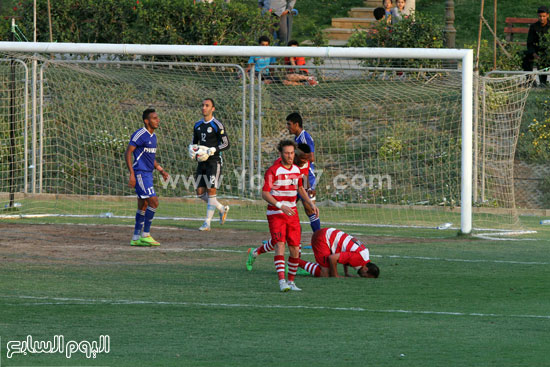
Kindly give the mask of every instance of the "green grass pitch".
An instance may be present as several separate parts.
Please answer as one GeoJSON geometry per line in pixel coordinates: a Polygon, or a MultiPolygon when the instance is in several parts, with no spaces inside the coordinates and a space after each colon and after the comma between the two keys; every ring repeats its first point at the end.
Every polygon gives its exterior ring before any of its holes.
{"type": "MultiPolygon", "coordinates": [[[[325,366],[375,365],[386,366],[549,366],[548,353],[550,342],[550,304],[548,274],[550,268],[549,229],[539,225],[537,234],[515,237],[512,242],[458,237],[451,231],[354,227],[342,228],[369,243],[372,258],[381,268],[380,279],[327,279],[299,276],[296,281],[302,292],[279,293],[271,254],[259,257],[250,273],[245,270],[246,248],[258,245],[257,239],[268,233],[265,224],[228,223],[225,228],[214,227],[209,238],[223,244],[195,246],[188,239],[158,248],[135,249],[117,241],[131,233],[131,220],[79,219],[87,225],[59,225],[68,218],[0,221],[5,237],[0,246],[0,366],[325,366]],[[36,340],[53,340],[55,335],[63,335],[65,341],[99,340],[99,335],[110,335],[110,351],[88,359],[78,352],[69,359],[59,353],[18,354],[7,359],[8,341],[24,340],[29,334],[36,340]],[[52,225],[62,229],[56,242],[46,233],[52,225]],[[98,242],[81,243],[87,233],[98,242]]],[[[174,239],[181,233],[200,242],[199,222],[172,222],[156,221],[152,233],[160,240],[169,232],[174,239]]],[[[311,250],[304,249],[304,259],[313,260],[311,250]]]]}

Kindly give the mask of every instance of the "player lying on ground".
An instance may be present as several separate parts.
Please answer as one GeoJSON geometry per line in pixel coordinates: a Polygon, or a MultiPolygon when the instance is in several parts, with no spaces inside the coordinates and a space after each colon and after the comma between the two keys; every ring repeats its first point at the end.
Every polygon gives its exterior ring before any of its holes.
{"type": "Polygon", "coordinates": [[[153,186],[153,172],[155,168],[160,172],[164,180],[168,180],[169,174],[156,162],[155,157],[157,146],[157,138],[154,132],[159,126],[160,120],[154,109],[146,109],[142,115],[142,119],[145,126],[132,134],[128,147],[125,154],[125,158],[130,174],[128,186],[134,187],[137,197],[138,209],[136,214],[134,234],[130,243],[133,246],[158,246],[160,243],[154,240],[150,235],[150,228],[159,202],[153,186]]]}
{"type": "MultiPolygon", "coordinates": [[[[302,175],[303,185],[306,192],[309,185],[308,177],[310,170],[310,165],[309,156],[310,150],[308,145],[303,143],[298,145],[298,149],[295,150],[294,164],[298,166],[302,175]]],[[[270,238],[269,240],[263,241],[262,245],[255,249],[249,248],[248,251],[248,259],[247,257],[246,267],[248,271],[252,270],[253,263],[258,255],[275,250],[275,245],[270,238]]],[[[316,214],[314,209],[306,200],[301,200],[300,195],[297,197],[302,201],[306,213],[316,214]]],[[[281,163],[281,158],[279,158],[273,163],[281,163]]],[[[298,275],[304,275],[299,272],[298,270],[298,275]]],[[[299,254],[301,251],[301,244],[300,246],[299,254]]],[[[318,214],[315,215],[318,217],[318,214]]],[[[309,196],[310,200],[311,196],[309,196]]]]}

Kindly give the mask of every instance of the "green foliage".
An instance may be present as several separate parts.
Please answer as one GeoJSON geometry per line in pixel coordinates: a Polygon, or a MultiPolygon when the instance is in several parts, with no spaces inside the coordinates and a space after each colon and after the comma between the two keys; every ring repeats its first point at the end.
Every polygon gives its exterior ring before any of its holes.
{"type": "Polygon", "coordinates": [[[397,160],[400,158],[403,147],[402,141],[395,138],[391,136],[387,136],[383,141],[383,143],[378,150],[378,154],[382,159],[387,160],[397,160]]]}
{"type": "MultiPolygon", "coordinates": [[[[398,48],[442,48],[444,44],[443,26],[432,17],[428,15],[420,13],[416,13],[414,17],[405,18],[393,25],[388,25],[383,22],[376,23],[372,29],[366,30],[356,30],[348,41],[348,45],[352,47],[375,47],[398,48]]],[[[376,65],[393,66],[391,65],[410,66],[433,66],[434,62],[427,60],[420,61],[408,60],[392,60],[386,59],[375,61],[376,65]]],[[[373,66],[373,61],[368,61],[369,66],[373,66]]]]}
{"type": "MultiPolygon", "coordinates": [[[[506,50],[510,55],[510,57],[503,53],[501,49],[497,45],[497,59],[496,70],[522,70],[522,58],[525,47],[518,44],[507,43],[501,40],[504,45],[506,50]]],[[[494,69],[493,43],[485,39],[481,39],[481,44],[479,58],[479,70],[480,74],[484,74],[494,69]]],[[[471,44],[466,44],[463,48],[469,48],[474,50],[474,57],[476,57],[477,47],[477,43],[473,43],[471,44]]]]}
{"type": "Polygon", "coordinates": [[[539,46],[543,51],[539,52],[538,54],[539,58],[535,59],[535,64],[539,70],[545,69],[550,67],[550,52],[547,51],[550,50],[550,34],[546,32],[546,34],[542,36],[540,41],[539,46]]]}
{"type": "Polygon", "coordinates": [[[545,99],[538,102],[539,106],[539,111],[542,111],[542,119],[539,121],[536,117],[530,125],[529,123],[528,129],[532,136],[532,141],[531,143],[534,150],[535,158],[541,161],[547,161],[550,157],[550,104],[548,99],[545,99]]]}
{"type": "MultiPolygon", "coordinates": [[[[268,15],[261,15],[258,7],[236,2],[226,3],[219,0],[213,3],[201,3],[193,4],[193,0],[82,0],[77,3],[71,0],[59,0],[52,4],[53,40],[60,42],[155,44],[252,45],[257,43],[257,38],[268,30],[271,19],[268,15]]],[[[21,5],[23,18],[19,23],[26,35],[32,34],[33,15],[33,0],[24,0],[21,5]]],[[[38,41],[49,41],[49,30],[47,17],[38,17],[38,41]]],[[[37,0],[38,14],[47,14],[47,0],[37,0]]]]}

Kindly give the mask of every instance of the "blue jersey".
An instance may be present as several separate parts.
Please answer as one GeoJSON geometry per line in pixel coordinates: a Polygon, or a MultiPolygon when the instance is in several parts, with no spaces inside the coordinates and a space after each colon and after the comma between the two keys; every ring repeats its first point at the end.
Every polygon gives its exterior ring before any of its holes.
{"type": "Polygon", "coordinates": [[[129,144],[136,147],[136,148],[133,152],[134,161],[133,166],[134,171],[153,172],[157,145],[157,138],[155,134],[156,133],[150,134],[146,128],[141,128],[132,134],[129,144]]]}
{"type": "MultiPolygon", "coordinates": [[[[295,142],[298,144],[307,144],[310,148],[311,152],[314,153],[315,151],[315,147],[313,139],[309,133],[304,130],[302,130],[302,132],[296,137],[295,138],[295,142]]],[[[310,168],[309,172],[308,179],[310,186],[310,187],[314,189],[316,184],[316,180],[314,170],[314,166],[313,162],[310,162],[310,168]]]]}
{"type": "Polygon", "coordinates": [[[271,64],[275,64],[277,60],[273,57],[255,57],[251,56],[248,61],[248,64],[255,64],[255,70],[256,72],[264,74],[264,75],[269,74],[269,70],[267,67],[271,64]]]}

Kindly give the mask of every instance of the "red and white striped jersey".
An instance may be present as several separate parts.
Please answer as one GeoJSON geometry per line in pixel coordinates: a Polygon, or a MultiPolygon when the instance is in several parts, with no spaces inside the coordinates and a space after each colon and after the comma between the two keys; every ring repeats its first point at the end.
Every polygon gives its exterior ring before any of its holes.
{"type": "Polygon", "coordinates": [[[340,253],[340,257],[339,262],[343,264],[348,264],[357,268],[369,262],[370,262],[369,251],[364,244],[362,244],[359,240],[348,234],[340,230],[333,228],[327,228],[325,234],[326,243],[330,250],[331,254],[340,253]]]}
{"type": "MultiPolygon", "coordinates": [[[[298,166],[302,175],[304,176],[303,186],[307,189],[309,186],[308,178],[311,167],[311,165],[309,161],[306,161],[302,166],[298,166]]],[[[274,162],[274,164],[280,163],[281,162],[281,158],[279,156],[274,162]]]]}
{"type": "MultiPolygon", "coordinates": [[[[276,161],[266,172],[264,178],[264,185],[262,191],[267,191],[279,202],[291,208],[295,208],[298,188],[303,186],[302,179],[302,175],[299,168],[294,164],[288,169],[283,166],[281,161],[276,161]]],[[[274,206],[268,204],[267,211],[267,215],[279,214],[283,213],[283,211],[274,206]]]]}

